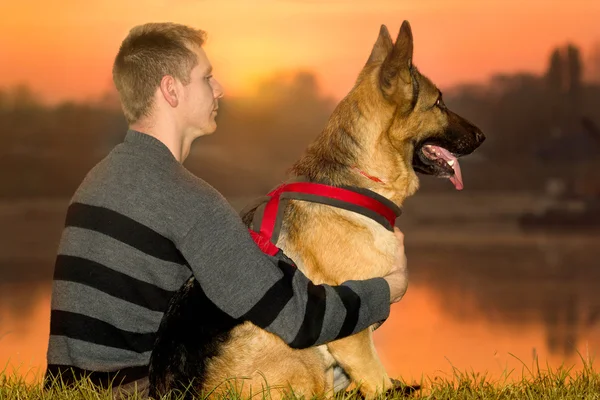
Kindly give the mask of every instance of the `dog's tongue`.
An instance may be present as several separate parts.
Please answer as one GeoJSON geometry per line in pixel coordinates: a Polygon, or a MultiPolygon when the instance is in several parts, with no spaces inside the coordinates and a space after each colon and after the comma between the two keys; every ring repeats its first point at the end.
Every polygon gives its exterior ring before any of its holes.
{"type": "Polygon", "coordinates": [[[450,152],[443,148],[438,146],[434,146],[441,158],[448,162],[452,167],[454,171],[454,176],[449,178],[454,185],[457,190],[462,190],[464,187],[459,163],[456,157],[451,154],[450,152]]]}
{"type": "Polygon", "coordinates": [[[455,171],[455,175],[449,178],[450,180],[454,185],[457,190],[461,190],[464,188],[464,184],[463,184],[461,172],[460,167],[458,162],[456,162],[453,167],[454,171],[455,171]]]}

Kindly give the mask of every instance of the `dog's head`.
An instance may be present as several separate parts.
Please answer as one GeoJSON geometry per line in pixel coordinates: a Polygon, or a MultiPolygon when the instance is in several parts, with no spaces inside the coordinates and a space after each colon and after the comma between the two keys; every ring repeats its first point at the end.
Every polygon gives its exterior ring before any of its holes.
{"type": "Polygon", "coordinates": [[[413,38],[409,23],[404,21],[394,44],[385,25],[382,25],[379,35],[368,60],[360,74],[353,90],[364,94],[366,90],[375,103],[387,104],[387,107],[370,107],[369,111],[384,129],[381,133],[403,160],[400,166],[411,171],[414,181],[418,182],[414,171],[429,175],[449,178],[458,190],[463,188],[462,178],[458,158],[469,154],[479,147],[485,138],[481,130],[465,119],[448,109],[444,103],[440,90],[425,76],[421,74],[413,64],[413,38]]]}

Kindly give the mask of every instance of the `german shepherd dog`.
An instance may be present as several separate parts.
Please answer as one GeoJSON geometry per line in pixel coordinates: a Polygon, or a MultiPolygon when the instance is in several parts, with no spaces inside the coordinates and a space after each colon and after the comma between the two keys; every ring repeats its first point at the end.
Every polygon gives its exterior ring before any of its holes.
{"type": "MultiPolygon", "coordinates": [[[[308,148],[303,157],[291,167],[292,175],[335,186],[349,186],[367,189],[385,197],[399,206],[419,188],[416,172],[450,179],[458,191],[464,187],[457,158],[472,153],[486,139],[480,129],[447,108],[437,87],[413,65],[413,38],[409,23],[404,21],[394,44],[386,26],[382,25],[371,53],[349,94],[338,104],[322,132],[308,148]]],[[[366,399],[393,389],[399,383],[390,379],[377,355],[372,338],[373,327],[321,346],[298,350],[289,347],[278,337],[247,322],[225,328],[211,325],[211,315],[203,315],[199,324],[198,307],[207,314],[199,284],[192,278],[174,297],[160,327],[150,366],[151,395],[161,395],[173,389],[184,389],[181,383],[190,382],[197,392],[225,393],[233,388],[243,395],[260,392],[267,385],[280,388],[269,393],[274,399],[291,392],[306,396],[334,394],[334,369],[341,367],[366,399]],[[234,383],[227,387],[222,383],[232,378],[234,383]]],[[[358,280],[384,276],[389,272],[396,253],[397,240],[393,232],[374,221],[351,211],[307,201],[289,200],[277,244],[315,284],[337,285],[349,280],[358,280]]],[[[250,227],[253,210],[242,217],[250,227]]]]}

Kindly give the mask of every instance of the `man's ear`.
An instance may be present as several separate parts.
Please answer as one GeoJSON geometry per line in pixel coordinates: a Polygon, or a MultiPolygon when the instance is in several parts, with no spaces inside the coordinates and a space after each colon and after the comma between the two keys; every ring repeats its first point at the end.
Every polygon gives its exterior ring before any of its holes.
{"type": "Polygon", "coordinates": [[[177,83],[174,77],[170,75],[166,75],[161,79],[160,86],[160,90],[164,98],[171,107],[176,107],[179,101],[177,87],[177,83]]]}

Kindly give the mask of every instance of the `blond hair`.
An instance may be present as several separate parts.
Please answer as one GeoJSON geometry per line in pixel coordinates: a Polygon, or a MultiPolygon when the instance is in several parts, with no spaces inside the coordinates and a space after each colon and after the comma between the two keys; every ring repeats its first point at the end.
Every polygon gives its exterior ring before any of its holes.
{"type": "Polygon", "coordinates": [[[198,63],[197,56],[191,48],[195,45],[201,47],[205,41],[206,35],[204,31],[179,24],[171,23],[148,23],[132,28],[122,43],[113,65],[113,79],[120,98],[123,111],[128,123],[132,124],[144,116],[149,116],[153,105],[153,97],[156,90],[159,86],[163,76],[170,75],[178,79],[184,84],[188,84],[190,79],[190,72],[198,63]]]}

